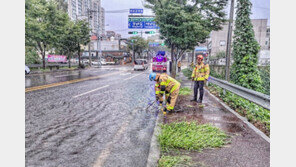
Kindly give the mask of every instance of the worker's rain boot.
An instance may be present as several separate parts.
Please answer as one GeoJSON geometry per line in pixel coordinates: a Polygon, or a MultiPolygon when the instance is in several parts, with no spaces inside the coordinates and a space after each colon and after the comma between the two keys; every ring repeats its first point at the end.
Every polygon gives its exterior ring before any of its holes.
{"type": "Polygon", "coordinates": [[[200,99],[196,102],[198,103],[202,103],[202,100],[200,99]]]}
{"type": "Polygon", "coordinates": [[[195,98],[194,98],[189,101],[195,101],[196,103],[197,99],[195,98]]]}

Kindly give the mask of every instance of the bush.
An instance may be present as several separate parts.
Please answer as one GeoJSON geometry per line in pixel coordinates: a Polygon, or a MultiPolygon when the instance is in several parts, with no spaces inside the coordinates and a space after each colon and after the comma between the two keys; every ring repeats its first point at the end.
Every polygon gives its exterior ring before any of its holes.
{"type": "Polygon", "coordinates": [[[225,94],[223,94],[223,89],[211,83],[209,83],[209,91],[217,95],[228,105],[234,110],[235,110],[245,116],[250,122],[257,121],[258,121],[265,125],[266,129],[266,130],[270,131],[270,111],[243,98],[228,91],[227,90],[225,94]]]}
{"type": "Polygon", "coordinates": [[[190,88],[186,87],[182,87],[181,89],[180,87],[179,95],[189,95],[193,92],[192,91],[190,88]]]}
{"type": "Polygon", "coordinates": [[[182,72],[184,75],[185,76],[189,79],[191,79],[192,72],[193,71],[188,68],[186,68],[182,70],[182,72]]]}

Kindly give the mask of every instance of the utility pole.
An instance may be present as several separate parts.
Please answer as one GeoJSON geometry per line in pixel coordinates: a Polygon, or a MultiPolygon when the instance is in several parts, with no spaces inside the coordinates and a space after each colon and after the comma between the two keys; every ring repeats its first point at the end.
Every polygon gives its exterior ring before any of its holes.
{"type": "Polygon", "coordinates": [[[132,47],[133,53],[132,60],[133,64],[135,60],[135,55],[134,46],[134,42],[132,40],[132,47]]]}
{"type": "Polygon", "coordinates": [[[102,29],[101,20],[101,1],[99,2],[98,17],[99,17],[98,22],[99,27],[98,28],[98,40],[99,46],[98,50],[99,48],[99,52],[98,59],[99,59],[98,62],[100,68],[101,66],[101,59],[102,53],[101,46],[101,42],[100,29],[102,29]]]}
{"type": "Polygon", "coordinates": [[[228,82],[230,79],[230,65],[231,47],[232,34],[233,20],[234,4],[234,0],[231,0],[231,4],[230,13],[228,29],[227,45],[226,52],[226,63],[225,74],[225,78],[228,82]]]}
{"type": "Polygon", "coordinates": [[[230,79],[230,63],[231,47],[232,34],[233,20],[234,4],[234,0],[231,0],[231,4],[229,20],[228,31],[227,43],[226,54],[226,61],[225,74],[225,78],[228,82],[230,79]]]}
{"type": "MultiPolygon", "coordinates": [[[[91,52],[90,47],[91,39],[88,45],[89,57],[89,66],[91,66],[91,52]]],[[[91,13],[89,9],[87,9],[88,21],[89,26],[90,24],[90,15],[91,13]]],[[[92,28],[90,31],[90,37],[91,35],[92,28]]]]}

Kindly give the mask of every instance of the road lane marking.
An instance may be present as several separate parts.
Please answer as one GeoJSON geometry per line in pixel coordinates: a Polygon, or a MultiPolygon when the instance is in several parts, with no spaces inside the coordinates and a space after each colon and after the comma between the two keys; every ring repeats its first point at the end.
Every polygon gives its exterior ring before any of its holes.
{"type": "Polygon", "coordinates": [[[128,78],[127,78],[123,80],[128,80],[140,75],[146,72],[143,72],[141,73],[128,78]]]}
{"type": "Polygon", "coordinates": [[[44,85],[38,86],[27,88],[25,90],[26,93],[29,92],[43,89],[59,86],[67,84],[70,84],[84,81],[89,80],[96,79],[108,76],[115,75],[123,72],[121,71],[117,72],[101,75],[92,77],[90,77],[80,79],[78,79],[67,81],[56,83],[44,85]]]}
{"type": "Polygon", "coordinates": [[[98,90],[101,89],[111,86],[109,85],[105,85],[105,86],[98,88],[92,90],[78,95],[77,95],[72,98],[76,98],[84,95],[98,90]]]}
{"type": "Polygon", "coordinates": [[[121,127],[117,132],[113,139],[113,140],[108,143],[107,142],[106,148],[102,151],[100,155],[97,159],[93,167],[102,167],[106,160],[110,154],[111,153],[111,149],[115,142],[118,142],[121,138],[122,135],[128,126],[130,122],[131,117],[129,117],[127,121],[122,124],[124,125],[121,125],[121,127]]]}

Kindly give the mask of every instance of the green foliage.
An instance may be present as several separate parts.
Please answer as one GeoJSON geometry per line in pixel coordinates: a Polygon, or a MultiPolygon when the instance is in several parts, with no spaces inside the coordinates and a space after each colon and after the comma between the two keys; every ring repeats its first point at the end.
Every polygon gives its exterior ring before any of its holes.
{"type": "Polygon", "coordinates": [[[67,5],[65,1],[59,0],[25,0],[25,42],[26,50],[31,50],[37,52],[42,55],[43,66],[45,62],[45,52],[50,51],[57,54],[66,54],[75,52],[80,50],[80,44],[86,45],[90,40],[88,23],[84,21],[80,21],[74,22],[69,19],[67,12],[67,5]]]}
{"type": "Polygon", "coordinates": [[[69,21],[69,17],[68,17],[67,13],[57,9],[57,5],[54,1],[40,0],[26,0],[25,3],[25,41],[26,47],[30,46],[35,48],[42,54],[43,64],[45,68],[45,52],[49,50],[57,44],[61,38],[62,35],[64,34],[65,26],[69,21]]]}
{"type": "Polygon", "coordinates": [[[139,54],[141,54],[144,50],[148,48],[148,41],[143,38],[139,36],[132,36],[134,37],[130,37],[129,39],[132,44],[133,42],[133,45],[129,43],[128,45],[128,49],[131,50],[132,50],[134,46],[134,51],[139,54]]]}
{"type": "Polygon", "coordinates": [[[165,155],[161,156],[161,157],[158,162],[158,167],[168,167],[185,166],[190,166],[192,161],[192,158],[188,156],[163,156],[165,155]]]}
{"type": "Polygon", "coordinates": [[[233,47],[234,63],[232,66],[231,75],[231,80],[236,84],[256,91],[263,92],[262,82],[257,66],[258,61],[258,57],[257,57],[260,47],[258,43],[255,39],[253,28],[250,18],[251,10],[251,2],[248,0],[237,0],[237,6],[234,35],[233,47]]]}
{"type": "Polygon", "coordinates": [[[180,87],[179,95],[191,95],[192,94],[192,90],[190,88],[186,87],[182,87],[181,89],[180,87]]]}
{"type": "Polygon", "coordinates": [[[191,79],[192,72],[193,71],[188,68],[186,68],[182,70],[182,71],[184,75],[185,76],[189,79],[191,79]]]}
{"type": "Polygon", "coordinates": [[[223,101],[233,109],[245,116],[247,117],[247,119],[251,122],[258,121],[264,124],[267,131],[271,130],[270,129],[270,111],[263,108],[243,98],[228,91],[227,90],[225,94],[223,94],[223,89],[217,86],[210,83],[209,85],[209,89],[211,93],[218,95],[223,101]]]}
{"type": "Polygon", "coordinates": [[[216,78],[223,79],[224,81],[225,77],[225,72],[224,72],[221,74],[215,71],[214,68],[210,67],[211,71],[210,69],[210,76],[212,76],[216,78]]]}
{"type": "Polygon", "coordinates": [[[262,86],[264,90],[263,93],[269,95],[270,95],[270,66],[263,66],[259,67],[260,76],[262,80],[262,86]]]}
{"type": "Polygon", "coordinates": [[[37,50],[33,47],[28,47],[30,46],[26,47],[25,48],[25,64],[39,64],[40,62],[40,58],[36,51],[37,50]]]}
{"type": "Polygon", "coordinates": [[[71,53],[78,51],[80,48],[80,44],[86,45],[90,40],[89,32],[90,30],[88,27],[88,23],[84,21],[80,20],[76,22],[70,22],[65,26],[65,30],[63,35],[61,36],[61,40],[58,42],[57,47],[60,51],[58,51],[62,54],[71,53]]]}
{"type": "Polygon", "coordinates": [[[170,148],[182,148],[188,150],[195,150],[200,151],[205,148],[221,147],[229,141],[225,141],[228,137],[225,133],[218,128],[213,126],[209,124],[198,125],[196,122],[177,122],[179,123],[163,124],[161,125],[161,129],[162,129],[161,133],[158,137],[158,141],[160,142],[161,149],[163,150],[167,150],[170,148]]]}

